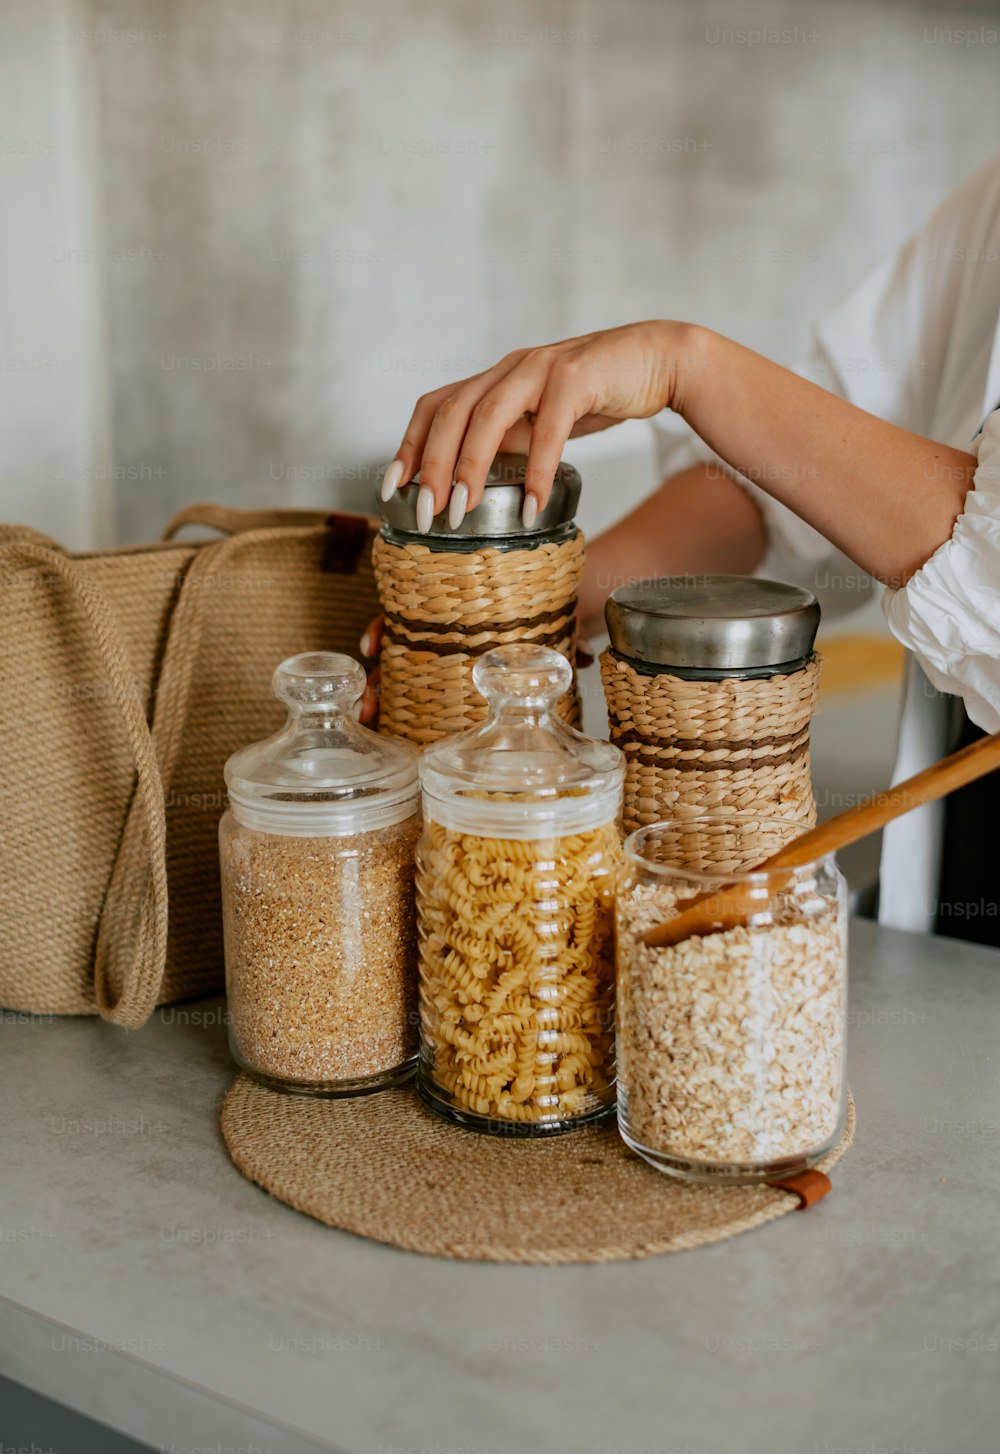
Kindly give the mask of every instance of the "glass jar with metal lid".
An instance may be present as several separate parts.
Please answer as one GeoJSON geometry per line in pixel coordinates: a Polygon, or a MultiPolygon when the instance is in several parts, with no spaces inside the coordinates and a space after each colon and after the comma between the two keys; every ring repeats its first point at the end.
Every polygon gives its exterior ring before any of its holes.
{"type": "Polygon", "coordinates": [[[425,749],[420,762],[424,831],[416,853],[421,1037],[417,1087],[437,1112],[475,1129],[501,1134],[539,1135],[569,1130],[606,1115],[614,1105],[614,1031],[613,905],[623,863],[619,826],[624,765],[618,749],[567,727],[554,712],[570,683],[570,667],[559,652],[512,644],[483,655],[473,670],[475,686],[488,701],[490,716],[483,725],[425,749]]]}
{"type": "Polygon", "coordinates": [[[362,667],[349,656],[315,651],[287,659],[275,670],[272,689],[289,710],[287,724],[271,737],[236,751],[224,767],[229,806],[219,826],[230,1050],[242,1069],[270,1087],[303,1094],[351,1095],[395,1084],[412,1074],[417,1043],[414,854],[420,829],[417,754],[409,745],[383,737],[357,724],[352,712],[366,685],[362,667]]]}
{"type": "MultiPolygon", "coordinates": [[[[611,642],[601,657],[602,678],[609,709],[612,740],[624,750],[627,763],[624,819],[627,832],[666,819],[723,811],[750,812],[811,824],[816,820],[809,759],[809,730],[817,699],[820,667],[813,648],[821,611],[811,592],[789,584],[741,576],[710,575],[663,578],[617,588],[604,608],[611,642]]],[[[697,835],[686,835],[687,868],[708,873],[715,864],[710,843],[699,856],[697,835]]]]}
{"type": "Polygon", "coordinates": [[[373,549],[373,562],[385,619],[381,659],[380,729],[422,747],[481,722],[487,708],[472,684],[472,666],[486,651],[503,644],[522,642],[558,650],[571,665],[571,681],[558,710],[563,718],[578,726],[581,710],[575,682],[576,603],[584,556],[584,538],[573,522],[582,484],[575,468],[563,462],[559,466],[549,501],[530,527],[522,525],[526,456],[501,454],[492,464],[481,503],[452,530],[445,510],[434,518],[427,534],[417,530],[416,513],[419,477],[379,505],[382,526],[373,549]]]}

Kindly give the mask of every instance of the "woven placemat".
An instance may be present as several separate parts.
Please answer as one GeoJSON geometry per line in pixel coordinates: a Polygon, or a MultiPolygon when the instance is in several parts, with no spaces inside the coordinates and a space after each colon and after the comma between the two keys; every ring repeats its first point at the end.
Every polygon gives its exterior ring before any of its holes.
{"type": "MultiPolygon", "coordinates": [[[[799,1207],[797,1196],[767,1186],[721,1187],[684,1184],[650,1167],[623,1144],[613,1123],[547,1139],[497,1138],[454,1127],[427,1109],[410,1086],[349,1100],[310,1099],[281,1094],[240,1075],[226,1097],[221,1116],[222,1133],[238,1170],[280,1200],[326,1224],[408,1250],[445,1257],[511,1263],[594,1263],[642,1257],[710,1244],[772,1220],[799,1207]]],[[[849,1098],[847,1125],[840,1143],[819,1165],[827,1173],[853,1141],[855,1122],[854,1101],[849,1098]]]]}

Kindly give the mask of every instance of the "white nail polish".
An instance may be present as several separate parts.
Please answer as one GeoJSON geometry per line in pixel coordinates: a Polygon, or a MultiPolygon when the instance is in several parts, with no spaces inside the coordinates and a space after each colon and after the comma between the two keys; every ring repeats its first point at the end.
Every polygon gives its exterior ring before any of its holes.
{"type": "Polygon", "coordinates": [[[451,530],[457,529],[461,524],[467,511],[469,491],[467,485],[458,482],[454,487],[450,500],[448,518],[451,530]]]}
{"type": "Polygon", "coordinates": [[[403,464],[398,460],[394,460],[387,468],[384,474],[381,489],[381,498],[383,502],[387,502],[395,492],[399,485],[403,471],[403,464]]]}
{"type": "Polygon", "coordinates": [[[537,498],[534,494],[526,493],[522,513],[522,524],[528,530],[534,526],[538,513],[538,502],[537,498]]]}
{"type": "Polygon", "coordinates": [[[429,532],[435,513],[435,504],[433,490],[428,485],[421,485],[418,494],[416,509],[416,518],[417,528],[420,533],[425,534],[429,532]]]}
{"type": "Polygon", "coordinates": [[[371,657],[371,639],[369,633],[365,632],[360,640],[360,650],[362,655],[366,657],[371,657]]]}

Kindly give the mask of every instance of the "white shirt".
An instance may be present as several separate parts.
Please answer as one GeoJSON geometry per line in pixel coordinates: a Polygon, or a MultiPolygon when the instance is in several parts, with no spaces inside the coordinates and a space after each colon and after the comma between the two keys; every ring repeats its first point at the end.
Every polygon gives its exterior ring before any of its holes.
{"type": "MultiPolygon", "coordinates": [[[[901,590],[884,592],[883,605],[891,631],[910,651],[894,782],[911,775],[950,750],[950,695],[962,697],[971,720],[986,731],[1000,731],[1000,153],[941,204],[922,229],[818,321],[809,358],[797,372],[872,414],[941,443],[976,454],[980,465],[953,534],[901,590]]],[[[812,588],[826,613],[839,614],[860,604],[873,584],[822,536],[755,485],[736,476],[761,505],[770,545],[758,573],[812,588]]],[[[879,920],[893,926],[930,933],[935,917],[943,808],[938,802],[899,819],[884,832],[879,920]]],[[[661,469],[668,474],[716,456],[672,415],[657,416],[661,469]]]]}

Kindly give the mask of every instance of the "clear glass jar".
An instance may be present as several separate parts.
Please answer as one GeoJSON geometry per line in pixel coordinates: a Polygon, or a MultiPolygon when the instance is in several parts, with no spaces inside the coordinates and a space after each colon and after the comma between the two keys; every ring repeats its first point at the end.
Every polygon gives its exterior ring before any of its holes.
{"type": "Polygon", "coordinates": [[[425,750],[420,764],[425,829],[418,848],[417,896],[420,955],[420,1094],[434,1110],[469,1127],[494,1133],[533,1135],[566,1131],[608,1114],[614,1106],[614,1033],[613,904],[622,866],[619,823],[624,766],[619,750],[569,728],[554,712],[571,681],[571,669],[561,654],[544,648],[510,644],[487,653],[474,666],[475,687],[489,703],[490,717],[481,726],[425,750]]]}
{"type": "Polygon", "coordinates": [[[234,753],[224,768],[230,804],[219,825],[230,1048],[236,1062],[254,1078],[278,1090],[326,1096],[358,1094],[401,1082],[413,1073],[417,1043],[414,854],[420,826],[416,753],[408,745],[382,738],[357,723],[353,711],[366,683],[361,666],[347,655],[316,652],[289,658],[274,671],[273,690],[289,709],[286,725],[270,738],[234,753]]]}
{"type": "Polygon", "coordinates": [[[618,1115],[625,1142],[658,1169],[695,1181],[753,1182],[793,1174],[811,1166],[840,1140],[846,1115],[846,884],[831,855],[801,868],[747,871],[803,831],[801,824],[732,813],[652,825],[632,833],[625,843],[627,870],[616,909],[618,1115]],[[681,912],[687,899],[738,882],[751,887],[754,909],[746,924],[658,949],[641,943],[644,932],[681,912]],[[709,876],[673,867],[685,859],[689,834],[708,839],[721,872],[709,876]]]}

